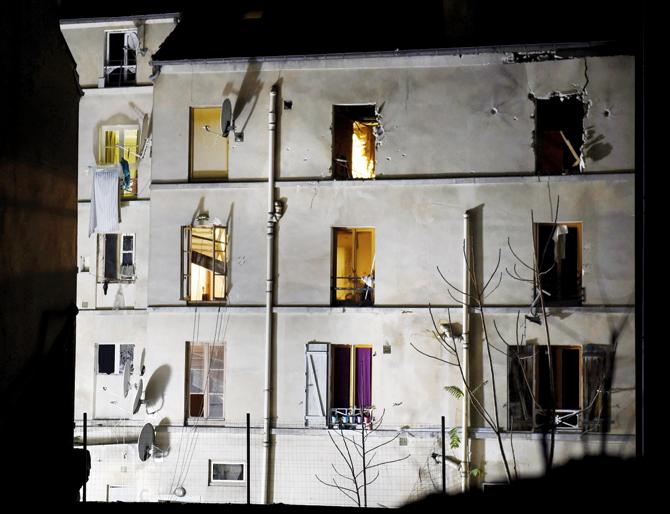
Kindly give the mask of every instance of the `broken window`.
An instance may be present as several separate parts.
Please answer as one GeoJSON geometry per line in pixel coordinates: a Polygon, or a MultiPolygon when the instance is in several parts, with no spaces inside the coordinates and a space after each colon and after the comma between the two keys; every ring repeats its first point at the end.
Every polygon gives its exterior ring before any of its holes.
{"type": "Polygon", "coordinates": [[[182,266],[181,299],[191,302],[219,302],[225,300],[226,290],[227,264],[227,236],[226,227],[219,225],[194,226],[190,225],[181,227],[182,237],[182,266]]]}
{"type": "Polygon", "coordinates": [[[374,304],[375,245],[375,228],[334,228],[334,247],[335,251],[333,269],[332,305],[370,306],[374,304]]]}
{"type": "Polygon", "coordinates": [[[246,467],[244,463],[218,462],[210,461],[210,483],[241,483],[246,481],[245,471],[246,467]]]}
{"type": "Polygon", "coordinates": [[[197,418],[223,418],[224,368],[224,346],[219,344],[197,343],[187,343],[188,353],[187,389],[188,393],[187,406],[188,417],[197,418]]]}
{"type": "Polygon", "coordinates": [[[106,49],[104,69],[105,81],[105,87],[113,87],[134,86],[136,83],[136,74],[137,70],[136,53],[139,41],[136,30],[124,30],[120,31],[106,31],[106,49]]]}
{"type": "Polygon", "coordinates": [[[568,96],[556,95],[546,99],[536,99],[536,111],[535,116],[536,128],[535,132],[536,156],[536,173],[549,175],[553,174],[576,173],[580,171],[583,140],[583,120],[586,112],[584,103],[580,97],[576,95],[568,96]]]}
{"type": "Polygon", "coordinates": [[[311,342],[306,345],[306,425],[311,426],[340,426],[349,427],[371,422],[372,347],[368,345],[338,345],[326,343],[311,342]]]}
{"type": "Polygon", "coordinates": [[[104,165],[120,164],[123,172],[123,177],[121,181],[122,189],[122,197],[125,199],[136,198],[138,190],[137,186],[138,152],[138,127],[133,125],[123,125],[119,126],[105,126],[101,128],[98,151],[99,152],[98,163],[104,165]]]}
{"type": "Polygon", "coordinates": [[[333,140],[332,146],[333,156],[332,168],[334,179],[362,179],[375,178],[375,153],[376,141],[375,130],[379,125],[379,119],[374,103],[364,105],[333,105],[333,124],[332,128],[333,140]]]}
{"type": "Polygon", "coordinates": [[[195,180],[228,179],[228,138],[220,135],[221,115],[221,107],[203,107],[201,108],[191,108],[190,133],[190,179],[195,180]]]}
{"type": "Polygon", "coordinates": [[[544,293],[544,305],[565,306],[581,305],[583,300],[582,279],[582,222],[559,222],[555,223],[535,223],[535,240],[538,269],[541,273],[541,282],[544,293]]]}
{"type": "Polygon", "coordinates": [[[97,344],[97,374],[123,374],[126,365],[132,365],[134,354],[134,344],[126,344],[111,343],[107,344],[97,344]]]}
{"type": "Polygon", "coordinates": [[[98,235],[98,251],[97,282],[121,282],[134,281],[136,277],[135,268],[135,234],[102,233],[98,235]]]}
{"type": "Polygon", "coordinates": [[[508,348],[508,417],[510,430],[539,430],[550,427],[550,416],[552,401],[550,381],[553,377],[555,402],[553,423],[557,429],[575,429],[604,431],[608,429],[609,409],[609,399],[604,389],[608,358],[610,351],[609,346],[588,344],[583,346],[551,346],[552,363],[550,368],[548,346],[528,345],[508,348]]]}

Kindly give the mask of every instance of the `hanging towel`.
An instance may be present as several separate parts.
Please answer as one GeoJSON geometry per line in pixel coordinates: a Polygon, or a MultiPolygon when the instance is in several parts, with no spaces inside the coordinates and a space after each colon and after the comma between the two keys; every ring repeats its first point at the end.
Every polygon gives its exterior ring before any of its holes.
{"type": "Polygon", "coordinates": [[[120,160],[120,164],[123,172],[123,189],[126,191],[130,191],[131,187],[130,183],[131,179],[129,168],[129,163],[123,156],[120,160]]]}
{"type": "Polygon", "coordinates": [[[568,233],[568,227],[565,225],[557,225],[552,238],[554,242],[554,259],[557,264],[560,260],[565,259],[565,249],[566,237],[568,233]]]}
{"type": "Polygon", "coordinates": [[[92,171],[92,182],[90,212],[89,238],[92,233],[97,232],[103,233],[119,231],[120,212],[119,197],[119,176],[121,169],[119,165],[114,166],[96,167],[89,167],[92,171]]]}

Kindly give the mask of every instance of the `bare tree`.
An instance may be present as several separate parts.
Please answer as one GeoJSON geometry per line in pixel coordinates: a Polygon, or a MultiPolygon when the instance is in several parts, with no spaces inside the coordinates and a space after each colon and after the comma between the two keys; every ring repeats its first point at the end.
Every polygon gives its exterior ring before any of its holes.
{"type": "Polygon", "coordinates": [[[367,488],[378,479],[380,475],[379,468],[383,466],[404,460],[410,457],[409,454],[401,458],[379,461],[375,461],[379,449],[395,441],[399,437],[400,431],[392,438],[370,447],[368,440],[369,436],[378,430],[382,424],[385,411],[383,411],[378,421],[374,419],[371,414],[369,423],[364,419],[359,432],[351,429],[351,435],[346,434],[342,425],[339,426],[339,442],[328,432],[331,441],[337,450],[345,466],[344,472],[339,470],[335,465],[331,463],[332,468],[336,475],[331,479],[332,483],[326,482],[316,475],[316,479],[324,485],[337,489],[359,507],[368,507],[367,488]]]}

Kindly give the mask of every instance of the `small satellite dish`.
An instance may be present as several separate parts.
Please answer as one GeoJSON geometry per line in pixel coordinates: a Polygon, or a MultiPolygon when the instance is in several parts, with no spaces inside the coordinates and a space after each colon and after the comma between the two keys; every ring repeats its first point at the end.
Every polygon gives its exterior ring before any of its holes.
{"type": "Polygon", "coordinates": [[[140,46],[139,41],[139,39],[136,33],[132,32],[128,32],[127,35],[127,47],[132,50],[137,52],[140,46]]]}
{"type": "Polygon", "coordinates": [[[155,433],[153,425],[150,423],[146,423],[142,429],[138,441],[138,449],[139,457],[141,461],[146,461],[151,455],[153,451],[155,439],[155,433]]]}
{"type": "Polygon", "coordinates": [[[234,125],[232,117],[232,106],[230,101],[227,97],[222,103],[221,112],[221,118],[220,122],[221,126],[221,133],[223,137],[227,137],[232,128],[234,132],[234,125]]]}
{"type": "Polygon", "coordinates": [[[131,369],[132,365],[130,361],[127,361],[125,364],[123,376],[123,389],[124,397],[127,397],[130,387],[130,383],[131,369]]]}
{"type": "Polygon", "coordinates": [[[136,414],[139,410],[140,406],[142,402],[141,398],[143,391],[143,382],[141,378],[137,386],[137,390],[133,404],[133,414],[136,414]]]}

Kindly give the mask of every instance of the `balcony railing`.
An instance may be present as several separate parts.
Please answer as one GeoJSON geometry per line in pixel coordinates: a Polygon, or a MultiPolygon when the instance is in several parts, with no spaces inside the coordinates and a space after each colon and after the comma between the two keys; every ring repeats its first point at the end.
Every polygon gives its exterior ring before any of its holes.
{"type": "Polygon", "coordinates": [[[329,427],[334,428],[353,429],[360,428],[363,423],[367,426],[369,426],[373,420],[372,408],[364,407],[352,407],[348,408],[330,408],[329,427]]]}

